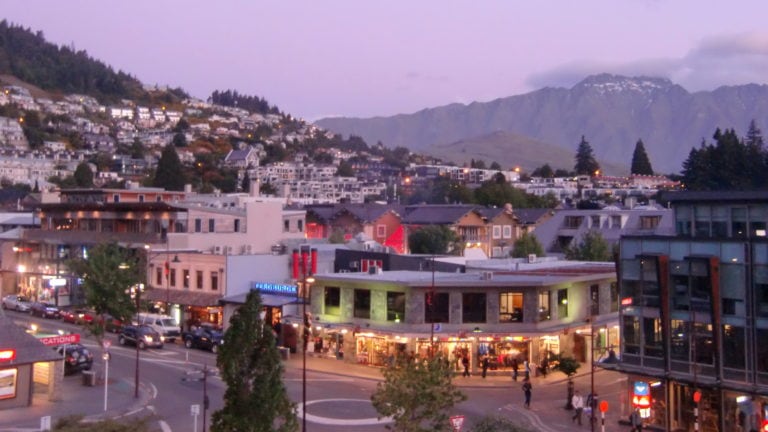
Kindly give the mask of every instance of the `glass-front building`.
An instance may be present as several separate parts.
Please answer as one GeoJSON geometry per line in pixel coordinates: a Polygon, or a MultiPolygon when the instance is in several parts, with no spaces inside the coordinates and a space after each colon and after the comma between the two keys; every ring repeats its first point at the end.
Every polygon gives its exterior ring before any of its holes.
{"type": "Polygon", "coordinates": [[[768,219],[768,193],[733,192],[725,193],[680,192],[667,194],[662,197],[670,202],[675,212],[676,232],[675,236],[626,236],[621,239],[619,272],[620,298],[621,360],[617,367],[630,375],[626,412],[632,408],[634,383],[647,383],[652,391],[650,409],[644,412],[645,423],[667,430],[693,430],[695,424],[693,393],[700,392],[698,424],[701,431],[747,431],[758,427],[768,406],[768,299],[768,239],[765,232],[768,219]]]}

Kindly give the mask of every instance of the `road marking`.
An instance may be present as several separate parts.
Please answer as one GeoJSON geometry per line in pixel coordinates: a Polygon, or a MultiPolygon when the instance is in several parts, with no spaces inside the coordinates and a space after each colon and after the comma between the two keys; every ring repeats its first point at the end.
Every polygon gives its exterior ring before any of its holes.
{"type": "MultiPolygon", "coordinates": [[[[307,413],[305,418],[309,421],[318,424],[344,426],[358,426],[375,425],[387,423],[391,423],[393,420],[389,417],[382,418],[342,419],[318,416],[307,413]]],[[[348,399],[341,398],[337,399],[321,399],[307,402],[306,406],[319,403],[332,402],[358,402],[371,403],[370,399],[348,399]]],[[[303,415],[302,410],[302,403],[298,403],[296,412],[300,419],[303,415]]]]}
{"type": "Polygon", "coordinates": [[[525,409],[513,404],[508,404],[503,407],[504,410],[512,411],[527,419],[530,424],[538,431],[543,432],[559,432],[544,424],[539,417],[539,416],[529,409],[525,409]]]}
{"type": "Polygon", "coordinates": [[[168,424],[164,421],[163,420],[159,420],[158,422],[160,427],[163,432],[172,432],[172,430],[168,424]]]}

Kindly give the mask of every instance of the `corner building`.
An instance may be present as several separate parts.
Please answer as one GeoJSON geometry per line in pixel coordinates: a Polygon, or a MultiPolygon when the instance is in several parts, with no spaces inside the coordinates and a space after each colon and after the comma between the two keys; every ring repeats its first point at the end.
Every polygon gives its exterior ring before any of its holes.
{"type": "Polygon", "coordinates": [[[621,407],[624,414],[631,411],[635,388],[650,389],[650,406],[642,412],[645,423],[668,431],[687,430],[714,431],[731,432],[757,430],[768,412],[768,239],[765,232],[768,219],[768,192],[672,192],[661,196],[674,210],[675,232],[672,236],[639,235],[621,237],[619,264],[621,347],[617,369],[628,374],[626,405],[621,407]],[[698,390],[700,397],[696,418],[694,396],[698,390]]]}

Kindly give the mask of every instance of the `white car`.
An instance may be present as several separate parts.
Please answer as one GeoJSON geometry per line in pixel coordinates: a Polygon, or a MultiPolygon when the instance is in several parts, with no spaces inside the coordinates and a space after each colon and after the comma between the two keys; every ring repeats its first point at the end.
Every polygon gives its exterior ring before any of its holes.
{"type": "Polygon", "coordinates": [[[29,300],[25,297],[18,295],[13,294],[3,297],[2,302],[2,307],[5,309],[9,309],[19,311],[26,312],[30,310],[31,304],[29,300]]]}

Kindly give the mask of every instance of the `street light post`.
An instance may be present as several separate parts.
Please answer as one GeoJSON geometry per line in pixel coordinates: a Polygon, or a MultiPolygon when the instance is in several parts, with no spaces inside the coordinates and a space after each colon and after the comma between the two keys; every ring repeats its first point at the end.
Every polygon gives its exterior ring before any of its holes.
{"type": "MultiPolygon", "coordinates": [[[[136,341],[135,375],[135,389],[134,396],[137,400],[139,396],[140,357],[140,352],[139,343],[137,339],[136,341]]],[[[136,312],[138,316],[140,309],[140,305],[141,285],[137,283],[136,288],[136,296],[135,294],[136,302],[136,312]]]]}
{"type": "Polygon", "coordinates": [[[307,382],[306,371],[306,356],[309,340],[309,336],[311,333],[311,325],[310,318],[307,312],[307,303],[310,301],[309,288],[314,281],[312,269],[316,264],[314,261],[310,263],[310,259],[317,259],[310,255],[311,249],[307,246],[302,245],[300,258],[301,260],[302,284],[302,300],[303,333],[302,366],[302,431],[306,432],[306,386],[307,382]]]}

